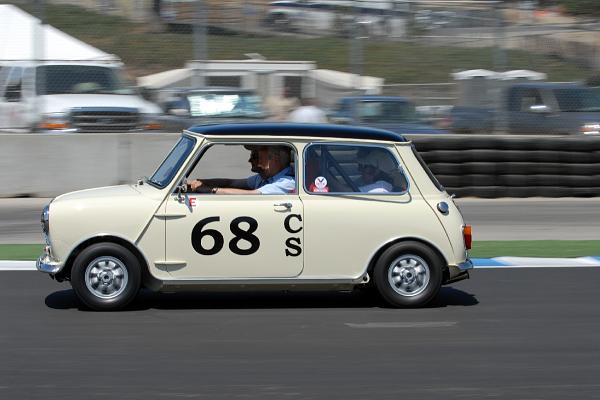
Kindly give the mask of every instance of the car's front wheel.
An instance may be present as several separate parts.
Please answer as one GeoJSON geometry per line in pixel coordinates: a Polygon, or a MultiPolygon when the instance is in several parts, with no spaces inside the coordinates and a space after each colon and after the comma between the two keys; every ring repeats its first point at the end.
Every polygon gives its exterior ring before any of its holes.
{"type": "Polygon", "coordinates": [[[76,258],[71,270],[71,284],[79,299],[88,307],[95,310],[115,310],[123,308],[135,298],[140,288],[141,282],[141,269],[139,261],[132,252],[115,243],[99,243],[90,246],[83,250],[76,258]]]}
{"type": "Polygon", "coordinates": [[[441,287],[443,274],[443,262],[436,252],[429,247],[419,242],[402,242],[392,246],[385,251],[378,260],[374,269],[374,278],[378,291],[386,302],[395,307],[417,307],[424,306],[436,297],[441,287]]]}

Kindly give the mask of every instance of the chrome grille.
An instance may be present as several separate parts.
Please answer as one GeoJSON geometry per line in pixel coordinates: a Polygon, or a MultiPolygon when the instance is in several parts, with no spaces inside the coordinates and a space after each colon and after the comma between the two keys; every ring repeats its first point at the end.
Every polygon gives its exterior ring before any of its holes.
{"type": "Polygon", "coordinates": [[[73,109],[71,113],[71,123],[74,128],[81,132],[124,132],[136,130],[140,127],[140,115],[137,109],[133,108],[93,108],[84,107],[73,109]]]}

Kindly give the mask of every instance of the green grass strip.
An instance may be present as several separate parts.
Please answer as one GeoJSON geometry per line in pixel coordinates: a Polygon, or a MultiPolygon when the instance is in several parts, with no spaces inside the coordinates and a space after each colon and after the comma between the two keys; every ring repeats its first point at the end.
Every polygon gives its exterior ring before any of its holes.
{"type": "MultiPolygon", "coordinates": [[[[600,240],[584,240],[580,241],[570,240],[541,240],[537,241],[475,241],[469,255],[474,258],[488,258],[502,256],[539,257],[569,257],[592,256],[600,256],[600,240]]],[[[0,260],[35,260],[42,253],[43,245],[39,244],[0,244],[0,260]]]]}
{"type": "Polygon", "coordinates": [[[44,245],[40,244],[0,244],[0,260],[14,260],[18,261],[25,260],[36,260],[42,253],[44,245]]]}

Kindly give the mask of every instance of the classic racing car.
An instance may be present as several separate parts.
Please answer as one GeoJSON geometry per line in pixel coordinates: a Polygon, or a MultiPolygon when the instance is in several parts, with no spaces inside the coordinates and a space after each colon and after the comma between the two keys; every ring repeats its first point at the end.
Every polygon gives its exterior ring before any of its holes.
{"type": "Polygon", "coordinates": [[[390,305],[398,307],[421,307],[436,297],[442,285],[465,279],[472,265],[467,252],[471,245],[471,227],[466,225],[452,198],[437,181],[410,142],[400,135],[383,130],[350,126],[270,123],[196,126],[186,130],[151,177],[132,184],[84,190],[61,195],[44,208],[41,216],[46,245],[36,267],[58,281],[69,280],[79,300],[94,310],[113,310],[123,308],[135,298],[141,286],[158,291],[199,290],[319,290],[345,290],[372,285],[390,305]],[[242,159],[242,170],[231,167],[234,159],[242,159]],[[249,168],[256,174],[240,178],[249,168]],[[208,178],[217,173],[228,178],[208,178]]]}

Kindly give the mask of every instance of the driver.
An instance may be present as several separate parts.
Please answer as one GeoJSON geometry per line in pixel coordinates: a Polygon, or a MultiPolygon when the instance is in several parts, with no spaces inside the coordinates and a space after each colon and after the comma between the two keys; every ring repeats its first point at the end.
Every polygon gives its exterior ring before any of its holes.
{"type": "Polygon", "coordinates": [[[188,191],[199,193],[228,194],[287,194],[295,191],[296,184],[294,177],[294,172],[291,166],[291,155],[290,148],[286,146],[272,145],[266,145],[262,146],[244,146],[251,151],[249,161],[251,165],[251,171],[257,174],[241,179],[214,178],[208,179],[198,179],[187,183],[188,191]]]}

